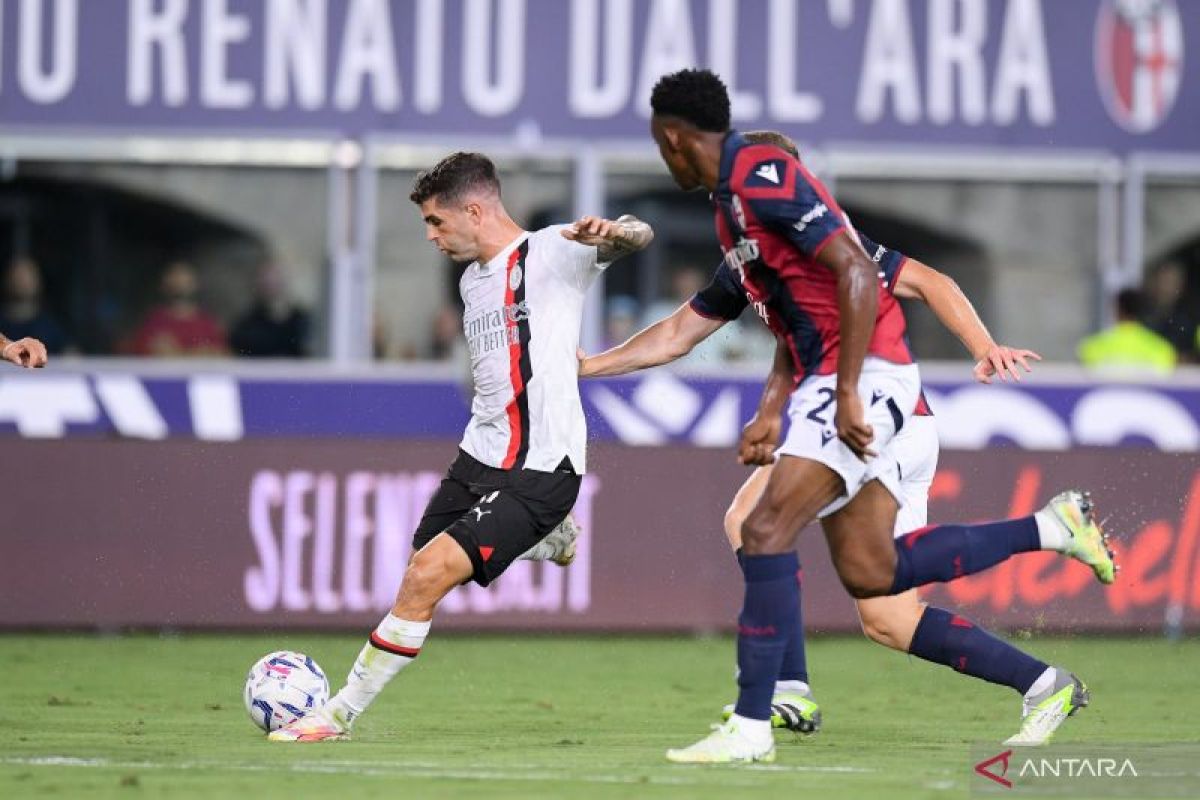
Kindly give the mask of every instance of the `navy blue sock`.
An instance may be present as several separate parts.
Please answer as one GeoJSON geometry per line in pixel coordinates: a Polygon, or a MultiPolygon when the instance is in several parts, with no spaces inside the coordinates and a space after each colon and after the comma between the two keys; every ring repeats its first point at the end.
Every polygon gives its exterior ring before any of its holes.
{"type": "Polygon", "coordinates": [[[782,665],[777,680],[798,680],[807,683],[808,679],[803,618],[802,581],[802,572],[798,569],[796,574],[797,592],[797,615],[783,655],[782,665]]]}
{"type": "Polygon", "coordinates": [[[1035,517],[1029,517],[975,525],[948,525],[932,526],[911,532],[895,540],[897,562],[891,594],[897,594],[911,588],[934,582],[943,582],[979,572],[1005,560],[1015,553],[1040,550],[1040,541],[1035,517]]]}
{"type": "Polygon", "coordinates": [[[957,671],[993,683],[1010,686],[1023,696],[1049,666],[960,616],[932,606],[926,608],[914,633],[909,649],[909,653],[925,660],[951,667],[957,671]]]}
{"type": "Polygon", "coordinates": [[[743,609],[738,619],[738,637],[737,650],[739,671],[738,682],[740,689],[735,713],[750,719],[768,720],[770,716],[770,706],[776,680],[779,676],[785,650],[799,614],[799,596],[796,575],[799,560],[793,552],[779,555],[743,555],[742,566],[746,583],[743,609]]]}

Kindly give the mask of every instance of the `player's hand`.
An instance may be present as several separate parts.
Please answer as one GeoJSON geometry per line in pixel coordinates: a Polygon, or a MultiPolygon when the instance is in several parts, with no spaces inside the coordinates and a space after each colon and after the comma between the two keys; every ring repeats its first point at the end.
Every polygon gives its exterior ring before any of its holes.
{"type": "Polygon", "coordinates": [[[588,359],[586,353],[582,347],[577,347],[576,354],[578,365],[577,370],[579,377],[589,377],[588,365],[587,363],[588,359]]]}
{"type": "Polygon", "coordinates": [[[774,462],[774,453],[778,445],[782,427],[782,422],[779,416],[761,416],[756,414],[743,428],[738,448],[738,460],[743,465],[768,465],[774,462]]]}
{"type": "Polygon", "coordinates": [[[873,427],[866,422],[861,402],[856,392],[838,392],[835,416],[835,424],[838,437],[844,443],[863,461],[878,454],[870,446],[873,440],[873,427]]]}
{"type": "Polygon", "coordinates": [[[561,231],[562,237],[585,245],[598,247],[622,236],[624,232],[616,222],[595,216],[586,215],[561,231]]]}
{"type": "Polygon", "coordinates": [[[0,352],[0,358],[18,366],[28,368],[41,368],[45,366],[48,360],[46,346],[39,340],[31,337],[28,337],[8,343],[0,352]]]}
{"type": "Polygon", "coordinates": [[[1017,368],[1018,363],[1027,374],[1033,372],[1028,360],[1041,361],[1042,357],[1034,351],[1014,348],[1002,345],[993,345],[976,364],[973,370],[975,380],[988,385],[996,375],[1003,381],[1008,381],[1010,376],[1017,382],[1021,381],[1021,375],[1017,368]]]}

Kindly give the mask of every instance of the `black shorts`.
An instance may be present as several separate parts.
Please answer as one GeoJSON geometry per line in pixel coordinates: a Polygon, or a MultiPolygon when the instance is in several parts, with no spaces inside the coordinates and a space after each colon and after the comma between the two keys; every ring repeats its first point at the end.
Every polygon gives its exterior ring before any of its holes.
{"type": "Polygon", "coordinates": [[[444,530],[456,540],[470,558],[474,568],[472,579],[485,587],[505,571],[510,564],[550,533],[568,514],[576,501],[581,481],[566,457],[554,473],[524,469],[503,470],[487,466],[461,450],[430,501],[413,537],[413,552],[417,551],[444,530]]]}

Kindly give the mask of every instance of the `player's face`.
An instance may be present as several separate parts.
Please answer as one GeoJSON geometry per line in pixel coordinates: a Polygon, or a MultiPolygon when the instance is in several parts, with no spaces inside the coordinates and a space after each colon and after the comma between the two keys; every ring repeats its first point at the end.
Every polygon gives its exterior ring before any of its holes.
{"type": "Polygon", "coordinates": [[[680,131],[668,128],[658,116],[651,116],[651,133],[658,147],[660,155],[667,167],[673,179],[680,188],[686,191],[693,190],[699,186],[700,182],[693,169],[685,157],[681,146],[680,131]]]}
{"type": "Polygon", "coordinates": [[[457,263],[466,263],[477,259],[479,254],[478,240],[479,214],[471,212],[469,205],[442,204],[437,197],[425,201],[420,206],[420,212],[426,228],[426,238],[440,251],[457,263]]]}

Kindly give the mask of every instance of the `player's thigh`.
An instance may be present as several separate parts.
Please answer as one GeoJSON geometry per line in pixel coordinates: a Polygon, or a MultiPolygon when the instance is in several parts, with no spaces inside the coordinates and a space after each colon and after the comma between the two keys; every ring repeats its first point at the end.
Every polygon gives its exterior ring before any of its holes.
{"type": "Polygon", "coordinates": [[[505,486],[482,496],[467,513],[449,525],[446,533],[457,542],[473,563],[471,579],[483,586],[488,585],[498,577],[519,557],[549,534],[569,513],[577,498],[581,482],[580,476],[567,473],[548,473],[529,470],[515,471],[505,486]]]}
{"type": "Polygon", "coordinates": [[[823,518],[822,523],[833,564],[844,586],[856,598],[879,596],[889,593],[894,575],[896,558],[893,542],[893,533],[898,505],[895,496],[879,480],[872,480],[864,486],[850,502],[835,512],[823,518]]]}
{"type": "Polygon", "coordinates": [[[781,455],[771,471],[763,491],[742,525],[743,551],[749,555],[781,553],[791,549],[800,530],[812,521],[823,508],[844,492],[845,484],[838,473],[821,462],[789,455],[781,455]]]}
{"type": "Polygon", "coordinates": [[[742,546],[741,525],[762,494],[773,469],[773,464],[758,467],[742,485],[733,498],[725,515],[724,524],[725,532],[731,547],[735,550],[742,546]]]}
{"type": "Polygon", "coordinates": [[[856,606],[864,634],[873,641],[896,650],[907,652],[925,606],[920,599],[916,589],[910,589],[898,595],[857,599],[856,606]]]}

